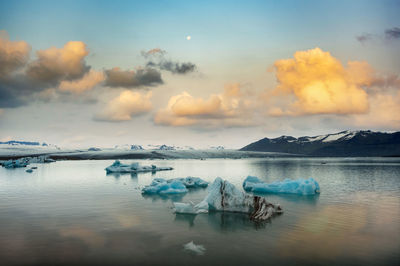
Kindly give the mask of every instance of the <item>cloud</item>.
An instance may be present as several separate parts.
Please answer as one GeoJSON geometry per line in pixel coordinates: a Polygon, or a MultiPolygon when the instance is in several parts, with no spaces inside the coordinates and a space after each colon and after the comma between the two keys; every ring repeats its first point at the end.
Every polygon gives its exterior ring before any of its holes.
{"type": "Polygon", "coordinates": [[[149,67],[154,67],[177,74],[188,74],[186,73],[194,72],[197,68],[195,64],[189,62],[183,63],[174,62],[172,61],[163,59],[162,61],[156,62],[151,61],[147,62],[146,66],[149,67]]]}
{"type": "Polygon", "coordinates": [[[2,30],[0,33],[0,78],[6,76],[24,66],[28,61],[31,48],[27,42],[23,41],[10,41],[7,32],[2,30]]]}
{"type": "Polygon", "coordinates": [[[385,31],[385,35],[386,39],[400,39],[400,28],[398,27],[394,27],[390,29],[386,29],[385,31]]]}
{"type": "Polygon", "coordinates": [[[141,69],[134,71],[126,70],[122,70],[117,67],[112,69],[105,71],[106,77],[105,85],[111,87],[119,87],[130,88],[144,86],[152,86],[164,83],[163,82],[160,72],[154,69],[149,68],[141,69]]]}
{"type": "Polygon", "coordinates": [[[356,125],[359,127],[379,129],[386,129],[399,130],[400,128],[400,86],[396,94],[390,94],[378,93],[370,96],[370,103],[371,107],[369,113],[364,115],[355,115],[351,117],[351,121],[352,125],[356,125]]]}
{"type": "Polygon", "coordinates": [[[119,96],[113,99],[106,105],[104,110],[95,115],[94,119],[98,121],[109,121],[113,122],[126,121],[131,120],[132,117],[138,115],[148,112],[152,109],[152,104],[150,100],[152,96],[151,92],[145,93],[133,92],[129,90],[123,90],[119,96]]]}
{"type": "Polygon", "coordinates": [[[253,116],[254,99],[252,99],[253,95],[251,91],[242,89],[239,84],[233,84],[225,87],[224,93],[210,95],[207,99],[194,97],[186,92],[173,96],[169,100],[166,108],[160,110],[155,114],[154,119],[155,124],[167,126],[190,126],[213,127],[219,127],[223,126],[230,127],[247,126],[254,125],[253,116]]]}
{"type": "Polygon", "coordinates": [[[65,92],[69,92],[77,94],[80,94],[84,92],[92,89],[97,85],[104,81],[105,77],[104,72],[100,71],[91,70],[85,74],[81,79],[77,80],[70,81],[66,80],[62,81],[58,87],[60,91],[65,92]]]}
{"type": "Polygon", "coordinates": [[[145,67],[157,68],[161,70],[169,71],[170,72],[176,74],[185,74],[196,71],[198,67],[194,64],[189,62],[181,63],[168,59],[165,58],[166,51],[159,48],[155,48],[148,51],[142,51],[141,53],[144,58],[147,59],[151,58],[152,60],[147,61],[145,65],[147,66],[145,67]]]}
{"type": "MultiPolygon", "coordinates": [[[[62,81],[72,81],[81,78],[91,68],[85,64],[84,58],[88,53],[86,46],[83,42],[69,42],[59,49],[54,47],[37,52],[37,59],[29,62],[30,47],[26,42],[22,41],[15,42],[10,41],[5,31],[0,32],[0,108],[12,108],[27,104],[37,98],[42,99],[41,95],[56,95],[56,93],[51,94],[47,93],[57,87],[62,81]]],[[[72,89],[74,83],[70,83],[68,89],[72,89]]],[[[63,84],[63,88],[66,89],[68,84],[63,84]]]]}
{"type": "Polygon", "coordinates": [[[356,36],[357,41],[358,41],[363,44],[367,42],[368,41],[372,40],[375,37],[371,34],[367,33],[363,33],[362,35],[356,36]]]}
{"type": "Polygon", "coordinates": [[[153,56],[162,56],[167,53],[166,52],[166,51],[159,48],[153,48],[155,49],[151,49],[147,51],[143,51],[142,50],[141,55],[146,58],[153,56]]]}
{"type": "Polygon", "coordinates": [[[394,27],[392,28],[386,29],[383,34],[378,34],[364,33],[360,35],[356,36],[357,41],[358,41],[363,44],[375,40],[379,40],[381,41],[385,39],[391,41],[389,40],[393,40],[400,39],[400,28],[398,27],[394,27]]]}
{"type": "Polygon", "coordinates": [[[37,59],[28,65],[27,74],[31,79],[47,84],[56,84],[63,80],[72,80],[81,78],[85,73],[89,71],[90,67],[86,65],[84,58],[87,56],[89,52],[86,47],[85,43],[78,41],[70,41],[65,44],[63,48],[52,47],[45,50],[36,51],[37,59]]]}
{"type": "Polygon", "coordinates": [[[272,97],[284,97],[294,99],[283,107],[275,107],[274,115],[298,115],[321,114],[349,114],[364,113],[368,112],[368,95],[362,87],[371,85],[374,79],[373,74],[374,72],[367,62],[348,62],[346,69],[341,63],[328,52],[324,52],[319,48],[315,48],[307,51],[299,51],[294,54],[294,58],[279,60],[274,63],[274,69],[278,84],[276,88],[272,93],[272,97]]]}

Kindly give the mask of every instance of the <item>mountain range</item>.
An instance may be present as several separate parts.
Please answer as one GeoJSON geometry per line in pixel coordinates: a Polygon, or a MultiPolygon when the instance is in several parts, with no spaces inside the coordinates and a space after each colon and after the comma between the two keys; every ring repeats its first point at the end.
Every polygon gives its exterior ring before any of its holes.
{"type": "Polygon", "coordinates": [[[332,134],[322,135],[310,137],[306,136],[297,138],[290,136],[283,136],[276,138],[264,138],[248,145],[239,150],[244,151],[281,152],[308,156],[331,156],[335,157],[374,156],[400,156],[400,131],[392,133],[375,132],[367,130],[365,131],[344,131],[332,134]]]}

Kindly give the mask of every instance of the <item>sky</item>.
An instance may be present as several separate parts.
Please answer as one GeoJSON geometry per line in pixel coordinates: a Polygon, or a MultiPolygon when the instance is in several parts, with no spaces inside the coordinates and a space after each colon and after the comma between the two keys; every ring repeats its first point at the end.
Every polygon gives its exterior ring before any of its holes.
{"type": "Polygon", "coordinates": [[[400,10],[400,1],[143,1],[0,1],[0,141],[15,140],[37,141],[55,144],[62,147],[111,147],[124,144],[163,144],[203,148],[220,145],[230,148],[239,148],[264,137],[277,137],[282,135],[311,136],[349,130],[400,131],[400,10]]]}

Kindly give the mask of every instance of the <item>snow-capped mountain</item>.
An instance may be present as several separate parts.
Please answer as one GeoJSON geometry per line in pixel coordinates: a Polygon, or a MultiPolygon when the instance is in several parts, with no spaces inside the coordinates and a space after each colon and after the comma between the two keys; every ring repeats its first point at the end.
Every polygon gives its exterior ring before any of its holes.
{"type": "Polygon", "coordinates": [[[129,144],[125,144],[123,145],[117,145],[113,148],[115,149],[122,150],[144,150],[144,149],[141,145],[129,144]]]}
{"type": "Polygon", "coordinates": [[[210,149],[215,150],[223,150],[226,148],[223,146],[211,146],[210,149]]]}
{"type": "Polygon", "coordinates": [[[161,145],[155,145],[149,144],[148,147],[148,149],[157,150],[194,150],[194,148],[189,146],[185,146],[181,147],[182,146],[168,145],[163,144],[161,145]]]}
{"type": "Polygon", "coordinates": [[[40,143],[41,142],[23,141],[9,140],[11,141],[8,141],[0,142],[0,145],[4,147],[8,147],[22,148],[26,147],[27,148],[33,147],[31,148],[42,148],[40,147],[46,148],[59,149],[59,147],[55,145],[51,144],[48,144],[44,142],[40,143]]]}
{"type": "Polygon", "coordinates": [[[390,133],[374,132],[369,130],[367,131],[344,131],[332,134],[313,136],[312,137],[306,136],[297,138],[290,136],[283,136],[271,139],[265,138],[250,144],[242,148],[243,151],[255,151],[278,152],[291,153],[312,156],[393,156],[400,155],[400,132],[390,133]]]}

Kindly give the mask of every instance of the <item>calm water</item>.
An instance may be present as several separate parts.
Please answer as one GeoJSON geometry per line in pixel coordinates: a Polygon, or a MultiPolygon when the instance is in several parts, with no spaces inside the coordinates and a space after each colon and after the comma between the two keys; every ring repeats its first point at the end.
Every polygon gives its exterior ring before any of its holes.
{"type": "Polygon", "coordinates": [[[286,265],[293,264],[324,265],[328,264],[347,265],[400,265],[400,159],[264,159],[230,160],[217,159],[203,161],[195,160],[183,160],[141,161],[147,165],[172,166],[176,170],[154,174],[122,175],[106,175],[104,168],[111,164],[112,160],[96,161],[61,161],[50,164],[38,164],[38,169],[30,174],[23,169],[0,169],[0,265],[33,264],[40,265],[103,264],[146,265],[156,264],[175,265],[286,265]],[[255,175],[269,182],[286,178],[305,178],[312,177],[319,182],[322,190],[320,196],[268,195],[270,201],[280,203],[285,213],[265,224],[253,224],[245,215],[221,213],[177,216],[171,211],[172,201],[199,202],[206,194],[206,190],[191,191],[182,198],[143,197],[138,187],[149,184],[154,177],[170,178],[190,176],[200,177],[210,182],[219,175],[240,187],[246,175],[255,175]],[[196,256],[183,251],[183,244],[193,241],[206,247],[204,256],[196,256]]]}

